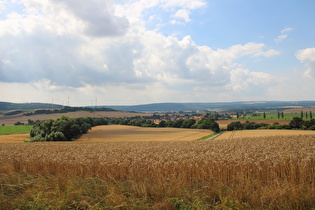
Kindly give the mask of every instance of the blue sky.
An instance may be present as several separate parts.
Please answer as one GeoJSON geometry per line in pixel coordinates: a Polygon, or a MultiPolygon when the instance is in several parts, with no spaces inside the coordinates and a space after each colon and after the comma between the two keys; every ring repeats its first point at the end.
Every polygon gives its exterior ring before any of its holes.
{"type": "Polygon", "coordinates": [[[70,96],[72,105],[90,105],[97,97],[98,105],[108,105],[139,104],[165,102],[199,102],[289,100],[315,100],[313,92],[315,85],[315,38],[314,15],[315,2],[311,0],[298,1],[242,0],[106,0],[77,1],[73,0],[0,0],[0,101],[23,102],[52,102],[63,104],[70,96]]]}

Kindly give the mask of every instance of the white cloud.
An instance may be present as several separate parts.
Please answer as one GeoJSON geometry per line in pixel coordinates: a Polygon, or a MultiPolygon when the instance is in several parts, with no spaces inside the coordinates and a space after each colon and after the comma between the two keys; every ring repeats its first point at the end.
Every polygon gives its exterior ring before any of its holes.
{"type": "Polygon", "coordinates": [[[6,1],[4,0],[0,0],[0,12],[1,12],[5,9],[6,1]]]}
{"type": "Polygon", "coordinates": [[[191,21],[190,17],[189,19],[190,11],[185,9],[181,9],[179,10],[173,15],[171,16],[174,18],[181,19],[185,21],[185,22],[189,22],[191,21]]]}
{"type": "Polygon", "coordinates": [[[286,28],[282,30],[281,29],[281,34],[285,34],[293,30],[293,28],[289,27],[286,28]]]}
{"type": "Polygon", "coordinates": [[[115,15],[115,8],[113,0],[100,1],[102,0],[95,0],[83,1],[79,3],[74,0],[54,0],[54,1],[62,4],[78,18],[84,22],[86,26],[85,31],[87,34],[95,36],[112,36],[121,35],[125,34],[129,26],[128,20],[124,17],[119,17],[115,15]]]}
{"type": "MultiPolygon", "coordinates": [[[[243,69],[237,68],[239,69],[232,70],[230,76],[231,82],[227,87],[231,88],[233,91],[238,92],[243,91],[247,92],[251,92],[254,91],[257,95],[257,89],[259,88],[266,87],[266,85],[271,84],[275,81],[273,81],[273,77],[269,74],[261,72],[252,72],[247,69],[243,69]]],[[[264,91],[261,91],[260,94],[263,94],[264,91]]]]}
{"type": "Polygon", "coordinates": [[[307,69],[304,74],[307,77],[315,78],[315,48],[308,48],[306,49],[300,50],[296,52],[296,58],[302,62],[307,68],[307,69]]]}
{"type": "MultiPolygon", "coordinates": [[[[166,36],[155,31],[148,30],[141,24],[142,12],[146,9],[153,7],[161,8],[179,20],[190,21],[191,11],[205,6],[205,1],[171,0],[135,1],[126,5],[136,5],[137,7],[126,7],[122,5],[115,5],[113,1],[106,1],[96,0],[85,2],[54,0],[22,0],[26,13],[22,14],[13,13],[0,23],[0,83],[13,91],[17,98],[21,95],[12,86],[28,88],[31,93],[29,97],[48,97],[48,103],[52,97],[60,97],[65,94],[69,95],[75,100],[85,102],[90,100],[91,94],[98,95],[101,104],[101,96],[112,101],[104,101],[103,104],[118,104],[124,101],[137,104],[141,101],[157,102],[162,101],[197,101],[202,99],[209,100],[213,97],[224,99],[232,92],[244,92],[250,94],[258,88],[261,92],[265,91],[262,87],[272,81],[272,76],[262,72],[254,72],[244,69],[236,60],[245,56],[249,59],[274,56],[280,54],[276,50],[268,48],[265,44],[252,42],[241,45],[236,45],[223,49],[213,49],[208,46],[198,46],[189,35],[180,40],[174,36],[166,36]],[[125,14],[131,14],[126,21],[125,14]]],[[[0,97],[10,99],[9,93],[0,93],[0,97]]]]}
{"type": "Polygon", "coordinates": [[[275,39],[273,40],[278,43],[279,43],[281,42],[288,37],[288,33],[294,29],[290,27],[288,27],[286,28],[282,30],[281,29],[281,34],[275,39]]]}

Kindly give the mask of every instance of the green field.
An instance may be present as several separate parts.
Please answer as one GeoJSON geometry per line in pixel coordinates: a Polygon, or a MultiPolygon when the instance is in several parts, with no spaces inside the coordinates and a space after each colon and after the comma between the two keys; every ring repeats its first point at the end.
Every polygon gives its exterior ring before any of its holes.
{"type": "Polygon", "coordinates": [[[32,128],[32,126],[30,125],[19,125],[17,126],[0,126],[0,135],[17,134],[25,133],[29,133],[32,128]]]}
{"type": "MultiPolygon", "coordinates": [[[[263,119],[270,120],[287,120],[291,120],[295,117],[301,117],[301,115],[300,113],[294,114],[284,114],[284,119],[280,114],[280,118],[278,118],[278,114],[276,113],[267,113],[266,111],[266,117],[265,119],[263,113],[257,114],[260,116],[253,116],[253,113],[247,114],[247,115],[243,117],[244,116],[240,114],[240,117],[238,119],[253,120],[265,120],[263,119]]],[[[309,115],[307,119],[306,116],[306,115],[304,112],[303,120],[310,120],[309,115]]],[[[235,116],[234,120],[236,120],[237,119],[235,116]]]]}

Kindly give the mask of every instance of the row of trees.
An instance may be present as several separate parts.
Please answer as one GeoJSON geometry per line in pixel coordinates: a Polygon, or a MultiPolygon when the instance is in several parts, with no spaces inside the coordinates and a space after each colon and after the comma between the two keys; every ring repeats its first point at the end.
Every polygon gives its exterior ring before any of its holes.
{"type": "Polygon", "coordinates": [[[146,119],[135,119],[125,118],[127,119],[117,118],[119,119],[110,120],[109,123],[112,124],[129,125],[133,126],[148,127],[165,127],[182,128],[203,129],[209,129],[215,132],[219,132],[220,130],[218,123],[216,122],[212,119],[206,118],[202,118],[201,120],[197,121],[193,119],[181,119],[173,121],[171,120],[162,120],[157,124],[150,120],[146,119]]]}
{"type": "Polygon", "coordinates": [[[49,114],[64,113],[80,111],[86,111],[90,112],[99,111],[118,111],[110,108],[98,108],[80,107],[69,107],[67,106],[60,109],[52,109],[54,110],[48,109],[39,109],[32,112],[25,113],[24,115],[27,116],[42,114],[49,114]]]}
{"type": "Polygon", "coordinates": [[[294,117],[293,120],[291,120],[289,124],[285,124],[273,123],[275,124],[259,123],[246,121],[245,123],[241,123],[240,121],[230,123],[227,127],[228,132],[229,131],[236,130],[242,130],[261,129],[296,129],[311,130],[315,130],[315,119],[310,119],[312,120],[305,121],[301,118],[297,117],[294,117]]]}

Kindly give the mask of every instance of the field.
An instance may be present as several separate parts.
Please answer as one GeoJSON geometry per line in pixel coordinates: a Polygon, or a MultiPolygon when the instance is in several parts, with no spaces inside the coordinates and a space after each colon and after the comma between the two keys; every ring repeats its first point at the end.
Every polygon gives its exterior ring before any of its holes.
{"type": "MultiPolygon", "coordinates": [[[[278,122],[280,124],[289,124],[291,120],[281,120],[283,119],[278,120],[274,120],[270,119],[271,120],[249,120],[248,121],[252,122],[261,123],[274,124],[272,123],[278,122]]],[[[230,123],[240,121],[242,123],[246,122],[248,120],[239,119],[240,120],[221,120],[217,121],[218,125],[219,123],[220,129],[227,129],[227,127],[230,123]]]]}
{"type": "Polygon", "coordinates": [[[27,124],[28,120],[29,119],[34,121],[38,120],[55,119],[59,118],[62,116],[67,116],[71,118],[88,117],[96,118],[113,117],[119,118],[122,117],[145,116],[150,116],[153,114],[135,113],[126,112],[114,111],[100,111],[92,112],[82,111],[78,111],[76,112],[63,113],[53,114],[44,114],[38,115],[24,116],[23,114],[19,114],[10,116],[6,116],[2,114],[0,114],[0,123],[3,124],[8,125],[12,125],[17,122],[19,121],[23,123],[27,124]]]}
{"type": "Polygon", "coordinates": [[[302,110],[304,113],[304,115],[307,111],[309,114],[310,110],[312,113],[315,113],[315,108],[297,108],[293,109],[287,109],[283,111],[285,115],[286,114],[300,114],[302,110]]]}
{"type": "Polygon", "coordinates": [[[315,135],[315,131],[297,130],[241,130],[237,131],[227,131],[214,139],[218,140],[231,139],[243,138],[247,138],[256,137],[254,138],[260,137],[279,136],[288,136],[311,135],[315,135]]]}
{"type": "Polygon", "coordinates": [[[89,133],[84,135],[77,141],[80,142],[88,141],[91,142],[121,142],[144,141],[190,141],[199,139],[205,136],[208,136],[214,133],[209,130],[189,129],[167,128],[150,128],[130,126],[116,125],[107,125],[105,126],[98,126],[93,128],[89,133]]]}
{"type": "Polygon", "coordinates": [[[155,209],[258,209],[310,209],[315,207],[315,155],[315,135],[305,135],[303,136],[286,136],[200,141],[144,142],[88,142],[84,141],[72,142],[29,143],[21,144],[14,143],[0,144],[0,209],[155,209]]]}
{"type": "Polygon", "coordinates": [[[0,135],[17,134],[29,133],[32,128],[32,126],[26,125],[20,125],[18,126],[1,126],[0,129],[0,135]]]}
{"type": "MultiPolygon", "coordinates": [[[[188,141],[197,140],[203,137],[213,134],[213,132],[209,130],[182,129],[174,128],[147,128],[130,126],[114,125],[109,125],[105,126],[101,126],[93,127],[91,131],[84,135],[79,139],[75,142],[121,142],[144,141],[188,141]]],[[[0,135],[0,143],[23,143],[24,141],[29,139],[29,134],[24,132],[22,134],[0,135]]],[[[23,127],[29,127],[28,125],[23,127]]]]}

